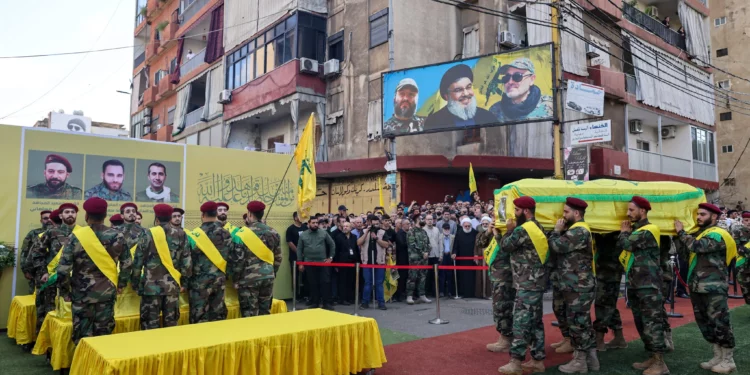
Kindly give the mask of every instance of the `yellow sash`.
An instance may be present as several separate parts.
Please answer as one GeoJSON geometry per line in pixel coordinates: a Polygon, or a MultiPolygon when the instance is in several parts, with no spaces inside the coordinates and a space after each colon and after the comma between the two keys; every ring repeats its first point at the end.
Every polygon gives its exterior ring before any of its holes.
{"type": "Polygon", "coordinates": [[[483,253],[486,265],[491,265],[497,253],[496,248],[500,249],[499,248],[498,244],[494,235],[489,245],[485,248],[483,253]]]}
{"type": "MultiPolygon", "coordinates": [[[[738,268],[742,266],[746,263],[746,258],[743,256],[738,254],[737,256],[736,267],[738,267],[738,268]]],[[[750,249],[750,242],[749,242],[744,245],[744,246],[746,249],[750,249]]]]}
{"type": "Polygon", "coordinates": [[[545,235],[539,227],[532,221],[528,221],[521,226],[528,234],[537,252],[539,257],[542,264],[546,264],[548,257],[549,246],[545,235]]]}
{"type": "MultiPolygon", "coordinates": [[[[47,272],[49,276],[52,276],[56,271],[57,266],[59,263],[64,246],[62,246],[54,258],[48,263],[47,268],[47,272]]],[[[75,225],[74,230],[81,228],[77,225],[75,225]]],[[[40,239],[43,234],[43,233],[39,235],[40,239]]]]}
{"type": "Polygon", "coordinates": [[[227,222],[224,226],[223,228],[232,234],[234,234],[235,231],[240,229],[229,222],[227,222]]]}
{"type": "MultiPolygon", "coordinates": [[[[137,244],[132,247],[131,247],[129,251],[130,251],[131,255],[131,259],[134,259],[135,255],[135,252],[137,248],[137,244]]],[[[120,268],[120,264],[118,264],[118,273],[119,275],[120,268]]]]}
{"type": "MultiPolygon", "coordinates": [[[[718,234],[724,242],[726,246],[726,257],[725,261],[727,266],[731,263],[733,259],[737,257],[737,250],[736,243],[730,234],[725,230],[719,227],[713,227],[706,230],[696,237],[697,242],[707,235],[716,240],[715,236],[710,236],[712,234],[718,234]]],[[[697,266],[697,254],[693,252],[690,253],[689,261],[688,280],[689,280],[695,267],[697,266]]]]}
{"type": "Polygon", "coordinates": [[[245,245],[252,253],[265,262],[269,264],[274,264],[274,257],[273,253],[257,235],[249,228],[243,227],[236,231],[236,236],[240,238],[245,245]]]}
{"type": "MultiPolygon", "coordinates": [[[[623,250],[620,255],[619,258],[620,263],[622,264],[626,274],[628,273],[634,262],[633,253],[625,250],[623,250]]],[[[650,232],[655,239],[659,247],[660,245],[660,229],[656,225],[652,224],[647,224],[632,233],[638,233],[645,230],[650,232]]]]}
{"type": "Polygon", "coordinates": [[[89,227],[80,227],[73,230],[73,233],[79,241],[87,255],[90,257],[96,266],[112,283],[116,287],[118,287],[117,277],[118,275],[118,268],[116,263],[101,243],[93,230],[89,227]]]}
{"type": "Polygon", "coordinates": [[[591,234],[591,230],[589,225],[585,222],[575,222],[569,229],[579,228],[577,227],[583,228],[588,231],[591,236],[592,246],[592,271],[595,276],[596,274],[596,265],[598,254],[593,237],[591,234]]]}
{"type": "Polygon", "coordinates": [[[197,246],[212,263],[224,273],[226,273],[226,269],[227,263],[213,243],[201,228],[197,228],[190,232],[186,232],[197,245],[197,246]]]}
{"type": "Polygon", "coordinates": [[[160,226],[149,228],[161,262],[179,286],[181,287],[181,275],[179,271],[175,269],[170,253],[164,229],[160,226]]]}

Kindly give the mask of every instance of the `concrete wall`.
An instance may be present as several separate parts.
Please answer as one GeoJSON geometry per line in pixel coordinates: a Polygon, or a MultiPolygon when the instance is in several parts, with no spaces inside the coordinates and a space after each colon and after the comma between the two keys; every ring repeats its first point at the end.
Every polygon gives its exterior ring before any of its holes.
{"type": "Polygon", "coordinates": [[[663,145],[662,149],[664,155],[675,157],[688,160],[692,160],[692,143],[690,126],[685,125],[683,126],[677,126],[676,137],[671,139],[663,139],[663,145]]]}

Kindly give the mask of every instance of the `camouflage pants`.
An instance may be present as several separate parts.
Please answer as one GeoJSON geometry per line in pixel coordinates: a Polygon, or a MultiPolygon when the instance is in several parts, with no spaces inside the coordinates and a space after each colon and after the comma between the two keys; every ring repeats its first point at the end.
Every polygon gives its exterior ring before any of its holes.
{"type": "Polygon", "coordinates": [[[35,297],[36,314],[37,318],[37,324],[36,329],[38,334],[45,318],[50,311],[55,311],[55,299],[57,295],[57,288],[53,286],[49,286],[41,292],[38,292],[35,297]]]}
{"type": "Polygon", "coordinates": [[[750,305],[750,265],[747,264],[737,270],[737,282],[738,282],[744,297],[746,304],[750,305]]]}
{"type": "Polygon", "coordinates": [[[663,303],[661,291],[657,289],[634,289],[628,288],[627,293],[634,319],[635,325],[647,351],[651,353],[663,354],[666,349],[664,338],[664,332],[663,323],[664,317],[663,312],[663,303]]]}
{"type": "Polygon", "coordinates": [[[76,346],[82,338],[99,336],[111,334],[114,330],[115,326],[114,310],[115,300],[97,303],[85,303],[78,301],[72,301],[71,308],[73,319],[72,341],[76,346]]]}
{"type": "MultiPolygon", "coordinates": [[[[667,332],[671,332],[671,327],[667,313],[666,308],[664,303],[662,303],[661,307],[663,318],[662,324],[665,333],[667,332]]],[[[664,280],[662,288],[662,295],[665,301],[668,297],[670,293],[671,284],[671,280],[664,280]]],[[[672,298],[674,298],[674,293],[672,293],[672,298]]]]}
{"type": "Polygon", "coordinates": [[[513,315],[513,339],[510,351],[512,358],[524,361],[527,349],[530,348],[531,357],[536,360],[543,360],[546,358],[544,348],[543,304],[543,291],[535,291],[517,290],[513,315]]]}
{"type": "Polygon", "coordinates": [[[227,309],[225,303],[225,284],[221,283],[217,285],[211,285],[195,286],[189,290],[190,315],[189,320],[191,324],[215,321],[225,320],[227,316],[227,309]]]}
{"type": "Polygon", "coordinates": [[[568,330],[572,343],[576,350],[585,351],[596,347],[596,342],[591,320],[591,305],[594,299],[594,291],[586,292],[562,292],[566,315],[566,329],[568,330]]]}
{"type": "Polygon", "coordinates": [[[140,313],[140,322],[141,330],[157,329],[160,328],[160,313],[163,320],[163,327],[177,326],[180,315],[179,302],[179,295],[145,295],[141,296],[140,313]]]}
{"type": "Polygon", "coordinates": [[[275,279],[270,278],[266,279],[256,280],[253,284],[248,287],[241,287],[238,291],[238,296],[239,298],[241,317],[250,317],[262,315],[269,315],[272,303],[273,285],[275,279]]]}
{"type": "Polygon", "coordinates": [[[569,325],[567,320],[568,314],[568,307],[566,303],[565,298],[564,292],[553,286],[553,312],[558,322],[558,326],[564,338],[569,338],[570,334],[569,325]]]}
{"type": "Polygon", "coordinates": [[[496,331],[506,337],[513,337],[513,304],[515,299],[516,291],[513,287],[512,282],[495,282],[493,285],[493,292],[492,296],[493,302],[493,319],[496,325],[496,331]]]}
{"type": "Polygon", "coordinates": [[[621,283],[619,280],[615,282],[604,282],[600,280],[597,281],[595,303],[595,320],[593,324],[594,330],[601,333],[607,333],[608,329],[615,331],[622,330],[622,322],[620,314],[617,308],[617,301],[619,296],[621,283]]]}
{"type": "MultiPolygon", "coordinates": [[[[406,292],[407,297],[412,297],[415,289],[416,288],[419,296],[425,296],[425,286],[427,271],[429,270],[418,270],[410,269],[408,274],[408,278],[406,286],[406,292]]],[[[410,265],[427,265],[427,260],[421,259],[411,259],[410,261],[410,265]]]]}
{"type": "Polygon", "coordinates": [[[724,348],[735,348],[735,341],[730,320],[730,315],[727,302],[726,294],[702,293],[691,292],[690,297],[693,307],[696,322],[705,340],[712,344],[717,344],[724,348]]]}

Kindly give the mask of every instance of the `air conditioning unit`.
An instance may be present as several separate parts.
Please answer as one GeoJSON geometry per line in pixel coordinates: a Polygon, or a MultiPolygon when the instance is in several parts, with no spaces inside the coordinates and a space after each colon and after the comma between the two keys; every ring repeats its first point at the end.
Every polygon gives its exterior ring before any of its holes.
{"type": "Polygon", "coordinates": [[[643,129],[642,122],[643,121],[635,119],[637,120],[630,120],[629,123],[629,127],[630,133],[634,134],[638,134],[643,133],[643,129]]]}
{"type": "Polygon", "coordinates": [[[146,115],[144,115],[143,120],[143,125],[150,126],[152,122],[152,119],[150,114],[146,115]]]}
{"type": "Polygon", "coordinates": [[[586,54],[588,58],[595,58],[600,56],[600,55],[597,48],[594,44],[588,43],[586,43],[586,54]]]}
{"type": "Polygon", "coordinates": [[[223,104],[227,104],[231,102],[231,97],[232,95],[231,90],[222,90],[220,93],[218,103],[223,104]]]}
{"type": "Polygon", "coordinates": [[[650,16],[654,17],[655,18],[659,18],[659,15],[658,8],[654,7],[656,6],[651,6],[650,9],[650,16]]]}
{"type": "Polygon", "coordinates": [[[317,75],[319,72],[318,62],[315,60],[307,58],[300,58],[300,71],[301,73],[317,75]]]}
{"type": "Polygon", "coordinates": [[[729,80],[724,80],[726,81],[722,81],[718,82],[718,87],[722,89],[728,90],[731,88],[731,84],[729,80]]]}
{"type": "Polygon", "coordinates": [[[519,44],[516,35],[509,31],[500,31],[498,34],[498,44],[507,47],[512,47],[510,48],[517,47],[519,44]]]}
{"type": "Polygon", "coordinates": [[[143,113],[144,111],[144,116],[148,116],[150,117],[152,113],[152,109],[149,107],[145,107],[143,113]]]}
{"type": "Polygon", "coordinates": [[[676,130],[677,130],[676,126],[664,126],[661,131],[661,135],[662,139],[671,139],[676,137],[676,130]]]}
{"type": "Polygon", "coordinates": [[[323,68],[325,78],[326,77],[328,77],[336,75],[340,73],[340,61],[337,59],[333,59],[326,61],[323,68]]]}

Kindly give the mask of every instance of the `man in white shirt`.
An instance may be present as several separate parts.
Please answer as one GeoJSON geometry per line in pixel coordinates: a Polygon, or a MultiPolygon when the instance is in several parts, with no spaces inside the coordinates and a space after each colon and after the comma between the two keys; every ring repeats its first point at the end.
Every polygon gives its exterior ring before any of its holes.
{"type": "MultiPolygon", "coordinates": [[[[428,256],[428,265],[439,264],[442,252],[441,245],[441,230],[434,226],[434,217],[428,214],[425,218],[426,226],[423,228],[427,233],[430,243],[430,252],[428,256]]],[[[428,296],[433,295],[437,298],[438,294],[435,290],[435,277],[434,272],[427,272],[426,285],[426,293],[428,296]]]]}

